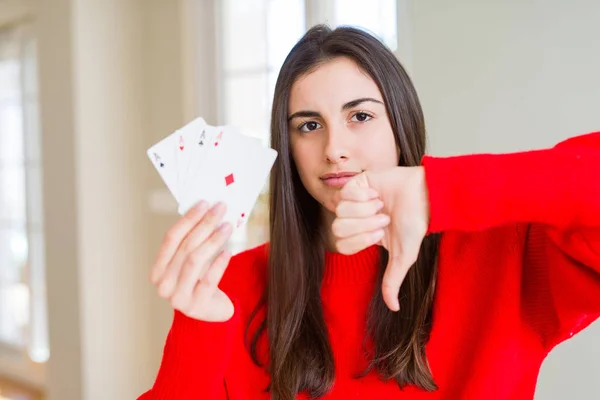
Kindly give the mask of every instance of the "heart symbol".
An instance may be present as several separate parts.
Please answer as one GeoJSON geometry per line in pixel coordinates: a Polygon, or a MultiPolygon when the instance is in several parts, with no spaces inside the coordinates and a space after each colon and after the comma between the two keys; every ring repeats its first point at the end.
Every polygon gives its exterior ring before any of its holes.
{"type": "Polygon", "coordinates": [[[181,152],[184,148],[184,146],[179,146],[179,150],[180,148],[181,152]]]}

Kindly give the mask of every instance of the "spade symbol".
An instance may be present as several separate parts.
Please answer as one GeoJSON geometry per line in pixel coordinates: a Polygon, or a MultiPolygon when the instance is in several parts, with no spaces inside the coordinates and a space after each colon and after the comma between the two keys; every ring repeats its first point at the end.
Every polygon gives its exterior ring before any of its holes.
{"type": "Polygon", "coordinates": [[[204,145],[205,133],[204,129],[201,135],[199,145],[202,146],[204,145]]]}
{"type": "Polygon", "coordinates": [[[160,164],[158,165],[162,168],[164,167],[164,163],[162,162],[160,157],[157,153],[153,153],[156,162],[160,164]]]}

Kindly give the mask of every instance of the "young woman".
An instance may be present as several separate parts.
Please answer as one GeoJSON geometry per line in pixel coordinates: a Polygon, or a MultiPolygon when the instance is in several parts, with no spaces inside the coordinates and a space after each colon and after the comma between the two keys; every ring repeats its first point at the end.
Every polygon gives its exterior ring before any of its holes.
{"type": "Polygon", "coordinates": [[[252,399],[532,399],[540,366],[551,349],[592,323],[600,312],[600,132],[569,139],[550,149],[497,155],[486,154],[442,158],[426,156],[424,117],[411,81],[392,53],[376,39],[357,29],[317,27],[306,33],[286,59],[276,85],[271,124],[272,145],[279,153],[270,181],[270,242],[232,257],[223,249],[232,227],[220,223],[225,206],[201,203],[178,221],[166,235],[150,275],[161,296],[170,301],[176,311],[155,384],[141,399],[247,400],[252,399]]]}

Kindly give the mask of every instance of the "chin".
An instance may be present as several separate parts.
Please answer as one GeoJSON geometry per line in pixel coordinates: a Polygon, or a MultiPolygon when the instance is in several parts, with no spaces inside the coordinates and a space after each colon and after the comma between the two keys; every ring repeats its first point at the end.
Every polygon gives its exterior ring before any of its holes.
{"type": "Polygon", "coordinates": [[[306,189],[313,199],[314,199],[320,204],[322,209],[330,213],[335,214],[335,205],[334,196],[337,191],[324,185],[319,181],[317,184],[306,189]]]}

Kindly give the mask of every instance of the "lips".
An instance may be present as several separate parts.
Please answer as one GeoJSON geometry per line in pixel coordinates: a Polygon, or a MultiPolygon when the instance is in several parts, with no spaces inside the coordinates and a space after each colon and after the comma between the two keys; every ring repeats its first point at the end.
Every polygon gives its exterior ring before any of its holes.
{"type": "Polygon", "coordinates": [[[326,179],[350,177],[352,177],[360,173],[358,172],[341,172],[337,173],[331,173],[325,174],[321,176],[321,179],[325,180],[326,179]]]}
{"type": "Polygon", "coordinates": [[[320,178],[327,186],[334,187],[341,187],[345,185],[348,181],[352,179],[352,177],[359,174],[361,172],[339,172],[337,173],[328,173],[321,176],[320,178]]]}

